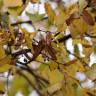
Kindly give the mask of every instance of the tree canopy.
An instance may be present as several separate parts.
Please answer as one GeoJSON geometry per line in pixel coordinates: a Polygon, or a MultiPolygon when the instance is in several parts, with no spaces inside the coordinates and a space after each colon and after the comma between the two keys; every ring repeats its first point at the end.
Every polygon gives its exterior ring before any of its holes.
{"type": "Polygon", "coordinates": [[[94,61],[90,66],[90,58],[93,53],[95,58],[96,52],[96,0],[79,0],[73,4],[69,6],[65,6],[64,0],[9,0],[0,0],[0,94],[6,94],[9,96],[14,96],[20,90],[24,96],[29,96],[32,90],[36,90],[37,94],[40,96],[96,96],[96,65],[94,61]],[[29,3],[33,4],[33,10],[36,3],[38,6],[38,11],[34,10],[30,12],[26,11],[26,9],[29,3]],[[27,28],[22,27],[23,24],[27,24],[27,26],[31,26],[34,30],[34,32],[28,32],[27,28]],[[72,40],[73,52],[70,51],[68,46],[67,48],[68,40],[72,40]],[[40,3],[44,7],[45,13],[39,14],[40,3]],[[21,14],[26,14],[29,20],[24,20],[21,14]],[[85,82],[90,82],[94,85],[88,85],[89,87],[84,86],[85,82]],[[80,44],[82,47],[82,56],[79,46],[80,44]],[[53,2],[57,6],[53,7],[53,2]],[[72,59],[70,55],[74,57],[72,59]]]}

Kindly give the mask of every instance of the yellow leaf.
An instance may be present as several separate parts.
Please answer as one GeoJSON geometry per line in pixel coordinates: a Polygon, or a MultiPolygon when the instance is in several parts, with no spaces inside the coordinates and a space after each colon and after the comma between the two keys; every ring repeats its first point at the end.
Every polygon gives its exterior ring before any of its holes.
{"type": "Polygon", "coordinates": [[[30,34],[25,34],[25,38],[27,46],[31,49],[32,49],[32,40],[29,35],[30,34]]]}
{"type": "Polygon", "coordinates": [[[30,0],[32,4],[33,3],[38,3],[40,1],[38,0],[30,0]]]}
{"type": "Polygon", "coordinates": [[[7,64],[5,65],[0,66],[0,73],[7,72],[11,67],[12,69],[12,65],[7,64]]]}
{"type": "Polygon", "coordinates": [[[11,35],[11,38],[15,41],[14,29],[12,26],[9,26],[11,35]]]}
{"type": "Polygon", "coordinates": [[[51,94],[59,90],[60,90],[60,89],[62,85],[61,83],[57,83],[49,87],[48,88],[48,92],[51,94]]]}
{"type": "Polygon", "coordinates": [[[62,25],[65,21],[65,17],[64,19],[65,16],[61,10],[55,17],[55,23],[58,27],[58,25],[62,25]]]}
{"type": "Polygon", "coordinates": [[[89,79],[94,80],[96,79],[96,64],[93,64],[91,68],[92,69],[87,70],[85,74],[86,74],[89,79]]]}
{"type": "Polygon", "coordinates": [[[32,41],[32,40],[36,34],[35,32],[33,33],[29,33],[26,29],[22,29],[21,27],[22,32],[24,33],[26,45],[32,50],[33,53],[32,41]]]}
{"type": "Polygon", "coordinates": [[[57,61],[63,64],[64,63],[69,61],[69,59],[68,52],[67,52],[63,43],[58,43],[58,45],[56,49],[56,50],[58,53],[56,54],[57,58],[58,56],[57,61]],[[65,60],[65,58],[66,58],[66,59],[65,60]]]}
{"type": "Polygon", "coordinates": [[[23,5],[22,4],[22,0],[3,0],[5,8],[6,7],[15,7],[23,5]]]}
{"type": "Polygon", "coordinates": [[[19,91],[21,91],[22,92],[24,96],[29,96],[29,89],[28,82],[25,81],[27,80],[20,75],[16,74],[14,77],[14,79],[11,83],[10,85],[9,96],[15,96],[15,94],[19,91]],[[27,90],[28,93],[26,93],[27,90]],[[24,95],[24,93],[25,93],[25,94],[24,95]]]}
{"type": "Polygon", "coordinates": [[[51,70],[57,69],[58,65],[57,63],[51,60],[51,61],[48,62],[50,67],[50,71],[51,70]]]}
{"type": "MultiPolygon", "coordinates": [[[[4,94],[5,90],[5,83],[4,82],[0,80],[0,94],[3,94],[4,94]]],[[[0,95],[0,96],[1,96],[2,95],[0,95]]]]}
{"type": "Polygon", "coordinates": [[[17,7],[8,8],[8,12],[12,15],[15,16],[20,15],[21,11],[22,13],[23,7],[21,6],[17,7]]]}
{"type": "Polygon", "coordinates": [[[0,45],[0,59],[4,58],[6,56],[5,53],[3,46],[0,45]]]}
{"type": "MultiPolygon", "coordinates": [[[[74,64],[69,64],[69,66],[67,66],[64,70],[62,69],[64,71],[70,76],[74,77],[77,71],[83,72],[84,70],[85,72],[85,69],[83,65],[80,61],[76,60],[72,63],[74,64]]],[[[71,62],[70,61],[70,63],[71,63],[71,62]]]]}
{"type": "Polygon", "coordinates": [[[40,75],[46,79],[47,81],[48,79],[48,75],[50,72],[50,70],[48,66],[45,65],[47,64],[43,65],[45,64],[41,64],[40,69],[39,67],[40,75]]]}
{"type": "Polygon", "coordinates": [[[48,19],[51,24],[55,23],[54,22],[54,19],[55,13],[53,9],[52,10],[51,5],[47,2],[45,2],[45,9],[48,16],[48,19]]]}
{"type": "Polygon", "coordinates": [[[65,22],[65,17],[64,19],[65,15],[62,13],[64,12],[60,12],[59,14],[55,16],[55,23],[57,27],[57,31],[60,32],[64,32],[64,31],[67,27],[67,26],[65,22]]]}
{"type": "Polygon", "coordinates": [[[69,15],[70,17],[70,15],[75,13],[79,11],[78,6],[78,4],[74,4],[68,8],[67,11],[67,17],[69,15]]]}
{"type": "Polygon", "coordinates": [[[36,59],[36,61],[44,62],[44,59],[42,55],[40,54],[36,59]]]}
{"type": "Polygon", "coordinates": [[[84,22],[82,18],[78,19],[75,19],[70,26],[70,30],[73,38],[77,38],[77,36],[81,36],[86,32],[88,31],[88,25],[84,22]]]}
{"type": "Polygon", "coordinates": [[[5,32],[6,33],[0,33],[0,44],[2,45],[6,43],[9,39],[10,34],[5,32]]]}
{"type": "Polygon", "coordinates": [[[91,36],[96,36],[96,24],[95,22],[94,26],[90,27],[90,31],[88,32],[87,33],[91,36]]]}
{"type": "MultiPolygon", "coordinates": [[[[69,78],[71,77],[66,76],[66,73],[65,75],[66,77],[64,82],[63,83],[62,88],[63,96],[70,96],[71,93],[71,96],[78,96],[76,94],[76,90],[78,85],[75,79],[69,78]]],[[[83,95],[82,94],[82,96],[83,96],[83,95]]]]}
{"type": "Polygon", "coordinates": [[[72,41],[73,45],[81,43],[85,48],[87,48],[92,47],[92,46],[89,41],[88,41],[85,39],[73,39],[73,43],[72,41]]]}
{"type": "Polygon", "coordinates": [[[2,59],[0,59],[0,67],[4,66],[2,65],[10,64],[11,60],[10,56],[7,56],[2,59]]]}
{"type": "Polygon", "coordinates": [[[54,84],[62,81],[63,77],[63,75],[58,71],[60,70],[56,69],[52,71],[50,71],[49,76],[49,80],[51,84],[54,84]]]}

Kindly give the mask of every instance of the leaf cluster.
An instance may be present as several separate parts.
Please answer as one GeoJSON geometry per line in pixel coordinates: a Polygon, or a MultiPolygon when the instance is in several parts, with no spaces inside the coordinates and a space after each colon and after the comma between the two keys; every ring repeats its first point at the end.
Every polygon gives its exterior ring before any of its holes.
{"type": "Polygon", "coordinates": [[[65,6],[63,0],[51,0],[44,2],[45,14],[39,14],[39,12],[31,13],[27,12],[25,9],[30,1],[33,5],[43,3],[39,0],[0,0],[0,74],[2,75],[6,72],[8,73],[6,77],[2,76],[0,78],[0,94],[3,94],[7,92],[8,96],[15,96],[15,94],[19,91],[21,91],[24,96],[28,96],[29,95],[31,91],[35,89],[40,96],[71,96],[85,96],[95,96],[96,94],[96,63],[91,66],[89,65],[90,59],[91,54],[92,54],[96,55],[96,1],[94,0],[79,0],[74,4],[70,6],[66,7],[65,6]],[[84,88],[81,84],[85,82],[90,79],[93,84],[94,82],[94,87],[90,88],[84,88]],[[34,32],[28,32],[24,27],[23,29],[22,24],[26,24],[25,23],[30,25],[34,28],[34,32]],[[29,21],[24,21],[17,18],[25,11],[26,11],[25,14],[29,17],[29,21]],[[72,52],[67,48],[67,44],[69,39],[72,39],[72,44],[74,48],[73,52],[72,52]],[[83,73],[86,77],[83,81],[79,80],[76,76],[76,75],[79,71],[79,73],[83,73]],[[78,45],[81,44],[82,46],[84,56],[83,57],[80,55],[80,51],[78,45]],[[11,19],[12,15],[15,19],[17,19],[15,23],[11,23],[11,19]],[[57,4],[56,8],[54,10],[51,4],[53,2],[57,4]],[[70,55],[74,56],[74,59],[71,60],[70,55]],[[14,79],[10,80],[9,79],[11,75],[14,79]],[[71,31],[70,32],[67,36],[67,30],[71,31]],[[86,38],[90,38],[90,41],[86,39],[86,38]],[[42,30],[42,25],[43,27],[44,30],[42,30]],[[50,29],[55,28],[52,30],[50,29]],[[4,87],[7,86],[7,88],[4,87]]]}

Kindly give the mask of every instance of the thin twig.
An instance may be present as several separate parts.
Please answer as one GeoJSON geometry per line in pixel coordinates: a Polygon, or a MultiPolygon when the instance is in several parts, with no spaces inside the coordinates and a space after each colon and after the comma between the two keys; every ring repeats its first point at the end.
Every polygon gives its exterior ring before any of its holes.
{"type": "Polygon", "coordinates": [[[22,54],[27,54],[25,53],[31,52],[31,49],[24,49],[19,51],[11,54],[13,55],[11,56],[16,57],[22,54]]]}
{"type": "Polygon", "coordinates": [[[32,21],[28,20],[30,21],[22,21],[10,24],[12,25],[10,26],[17,26],[19,24],[27,23],[32,24],[32,21]]]}
{"type": "Polygon", "coordinates": [[[93,36],[89,34],[86,32],[85,35],[92,38],[96,38],[96,36],[93,36]]]}
{"type": "Polygon", "coordinates": [[[49,81],[40,76],[33,72],[33,71],[28,65],[24,65],[22,62],[18,61],[18,63],[26,67],[20,67],[24,70],[25,70],[34,76],[36,79],[44,81],[46,84],[49,84],[49,81]]]}
{"type": "Polygon", "coordinates": [[[10,69],[9,68],[8,74],[6,78],[7,78],[7,82],[6,80],[7,86],[6,84],[7,87],[6,92],[7,90],[7,94],[9,94],[9,77],[12,70],[10,69]]]}
{"type": "Polygon", "coordinates": [[[68,35],[63,37],[57,40],[60,42],[64,42],[70,38],[72,38],[71,34],[68,35]]]}

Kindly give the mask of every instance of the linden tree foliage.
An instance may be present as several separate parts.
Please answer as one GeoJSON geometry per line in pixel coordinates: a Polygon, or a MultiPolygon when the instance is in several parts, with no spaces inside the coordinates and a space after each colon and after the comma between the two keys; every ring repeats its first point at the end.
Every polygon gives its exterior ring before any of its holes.
{"type": "Polygon", "coordinates": [[[42,0],[0,0],[0,95],[6,94],[8,96],[16,96],[17,92],[21,92],[24,96],[28,96],[34,89],[39,96],[96,96],[96,64],[90,65],[90,59],[92,54],[96,57],[96,6],[96,0],[79,0],[75,3],[67,7],[66,8],[65,4],[63,0],[45,0],[43,3],[42,0]],[[25,11],[29,3],[33,4],[33,10],[36,3],[38,6],[38,11],[32,10],[31,12],[25,11]],[[25,28],[21,26],[24,24],[31,26],[34,30],[34,32],[30,32],[25,28]],[[73,52],[71,52],[67,46],[68,42],[70,39],[72,40],[73,52]],[[41,14],[39,12],[40,9],[39,6],[42,2],[44,5],[45,13],[41,14]],[[25,13],[28,18],[29,16],[29,20],[25,21],[21,15],[25,13]],[[89,85],[84,87],[84,84],[89,80],[93,86],[89,85]],[[80,48],[77,46],[82,45],[82,51],[83,57],[81,54],[80,48]],[[56,4],[55,8],[51,7],[54,2],[56,4]],[[80,75],[78,78],[78,74],[83,74],[83,77],[80,75]],[[12,18],[14,18],[14,23],[12,22],[12,18]],[[70,55],[75,58],[70,58],[70,55]],[[79,79],[82,78],[85,76],[85,79],[79,79]]]}

